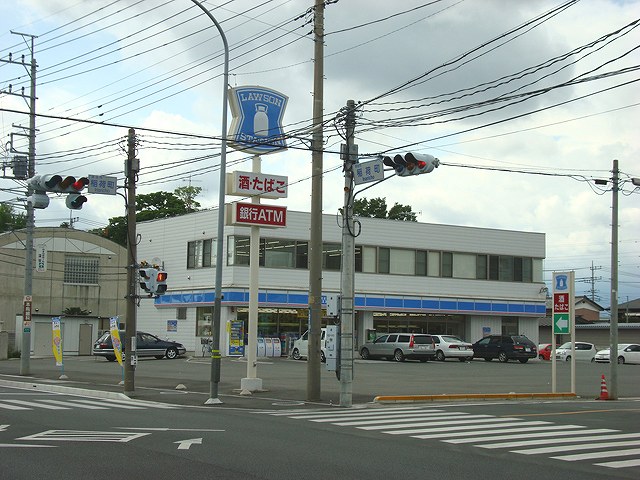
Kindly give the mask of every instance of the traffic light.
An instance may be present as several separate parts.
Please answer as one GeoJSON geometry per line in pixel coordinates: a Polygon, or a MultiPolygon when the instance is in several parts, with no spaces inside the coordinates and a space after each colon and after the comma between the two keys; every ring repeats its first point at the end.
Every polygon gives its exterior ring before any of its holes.
{"type": "Polygon", "coordinates": [[[383,164],[392,168],[393,168],[398,176],[404,176],[417,175],[425,173],[429,173],[439,166],[439,160],[431,155],[425,154],[413,153],[409,152],[403,156],[399,154],[395,155],[393,158],[388,156],[383,157],[383,164]]]}
{"type": "Polygon", "coordinates": [[[156,292],[156,286],[158,270],[154,268],[146,267],[139,269],[140,281],[139,280],[140,287],[148,293],[153,294],[156,292]]]}
{"type": "Polygon", "coordinates": [[[158,272],[157,270],[156,283],[156,288],[155,292],[157,295],[161,295],[165,294],[167,289],[167,285],[166,281],[168,275],[166,271],[160,270],[158,272]]]}
{"type": "Polygon", "coordinates": [[[81,209],[83,204],[87,201],[86,196],[79,194],[89,183],[88,177],[83,177],[77,178],[73,176],[69,176],[63,177],[57,174],[51,175],[37,175],[29,179],[27,183],[35,192],[33,196],[29,198],[34,208],[46,208],[49,202],[44,200],[46,192],[67,193],[69,194],[66,199],[66,206],[71,209],[81,209]]]}

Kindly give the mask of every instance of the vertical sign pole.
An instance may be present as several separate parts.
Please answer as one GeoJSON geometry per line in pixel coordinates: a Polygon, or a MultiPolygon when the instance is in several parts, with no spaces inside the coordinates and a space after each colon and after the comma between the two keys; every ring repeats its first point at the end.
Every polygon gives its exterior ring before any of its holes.
{"type": "MultiPolygon", "coordinates": [[[[255,391],[262,390],[262,380],[257,377],[257,349],[258,315],[259,275],[259,257],[260,227],[255,225],[250,227],[250,259],[249,302],[247,361],[247,377],[241,380],[241,395],[249,395],[255,391]]],[[[253,158],[253,173],[261,173],[261,157],[256,154],[253,158]]],[[[260,205],[260,198],[257,194],[252,197],[252,204],[260,205]]]]}
{"type": "Polygon", "coordinates": [[[569,292],[569,326],[571,334],[571,382],[571,393],[576,393],[576,365],[575,344],[576,340],[575,331],[575,272],[573,271],[568,272],[569,292]]]}

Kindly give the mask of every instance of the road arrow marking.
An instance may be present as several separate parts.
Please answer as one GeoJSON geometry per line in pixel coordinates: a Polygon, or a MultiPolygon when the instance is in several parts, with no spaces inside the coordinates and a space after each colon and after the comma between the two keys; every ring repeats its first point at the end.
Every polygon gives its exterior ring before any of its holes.
{"type": "Polygon", "coordinates": [[[6,431],[9,426],[9,424],[2,424],[4,425],[0,425],[0,432],[2,431],[6,431]]]}
{"type": "Polygon", "coordinates": [[[178,444],[178,449],[189,449],[191,445],[196,444],[202,444],[202,438],[196,438],[194,439],[190,439],[179,441],[173,442],[178,444]]]}

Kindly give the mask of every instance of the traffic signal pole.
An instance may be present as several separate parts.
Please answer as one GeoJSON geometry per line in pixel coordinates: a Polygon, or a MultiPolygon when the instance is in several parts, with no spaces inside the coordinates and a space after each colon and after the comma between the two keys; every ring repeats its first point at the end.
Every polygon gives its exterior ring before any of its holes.
{"type": "Polygon", "coordinates": [[[344,167],[344,204],[342,212],[342,242],[341,275],[340,354],[340,367],[339,371],[340,389],[340,407],[352,407],[353,366],[354,356],[353,340],[354,326],[354,295],[355,273],[355,242],[353,218],[354,186],[353,166],[357,160],[357,147],[354,143],[355,117],[355,103],[352,99],[347,102],[346,117],[346,149],[343,153],[344,167]]]}

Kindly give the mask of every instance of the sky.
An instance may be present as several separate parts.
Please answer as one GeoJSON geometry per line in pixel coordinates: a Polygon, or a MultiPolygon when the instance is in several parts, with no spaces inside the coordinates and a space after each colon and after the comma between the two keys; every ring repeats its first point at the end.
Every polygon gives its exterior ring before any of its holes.
{"type": "MultiPolygon", "coordinates": [[[[361,161],[408,152],[427,153],[440,159],[440,166],[428,175],[392,177],[360,194],[358,198],[385,197],[388,205],[410,205],[420,222],[546,233],[545,280],[550,288],[552,271],[576,270],[576,295],[587,295],[605,308],[610,307],[611,254],[614,159],[620,168],[618,238],[619,304],[640,297],[640,194],[631,178],[640,178],[639,89],[640,0],[529,0],[445,0],[433,1],[333,0],[326,2],[324,29],[324,96],[323,213],[335,215],[343,202],[343,172],[339,153],[344,133],[342,110],[350,99],[357,103],[355,138],[361,161]]],[[[17,0],[0,3],[0,141],[3,164],[11,164],[11,132],[15,151],[26,150],[23,126],[28,126],[28,104],[20,93],[29,94],[30,78],[20,59],[30,62],[32,36],[36,61],[36,174],[114,175],[123,186],[127,128],[136,128],[140,166],[137,194],[166,191],[189,185],[203,188],[198,200],[203,208],[217,208],[222,124],[223,42],[212,21],[189,0],[17,0]]],[[[311,151],[314,63],[313,0],[235,0],[203,2],[221,25],[229,45],[229,86],[258,85],[274,89],[289,97],[283,121],[289,149],[262,157],[262,172],[289,177],[288,198],[271,201],[297,211],[311,210],[311,151]]],[[[57,226],[72,219],[76,229],[105,227],[110,218],[126,214],[121,196],[90,195],[82,210],[67,210],[63,197],[52,196],[49,208],[36,211],[36,226],[57,226]]],[[[0,201],[12,204],[17,211],[24,210],[25,182],[6,178],[0,180],[0,201]]],[[[250,155],[229,149],[226,170],[251,170],[250,155]]]]}

